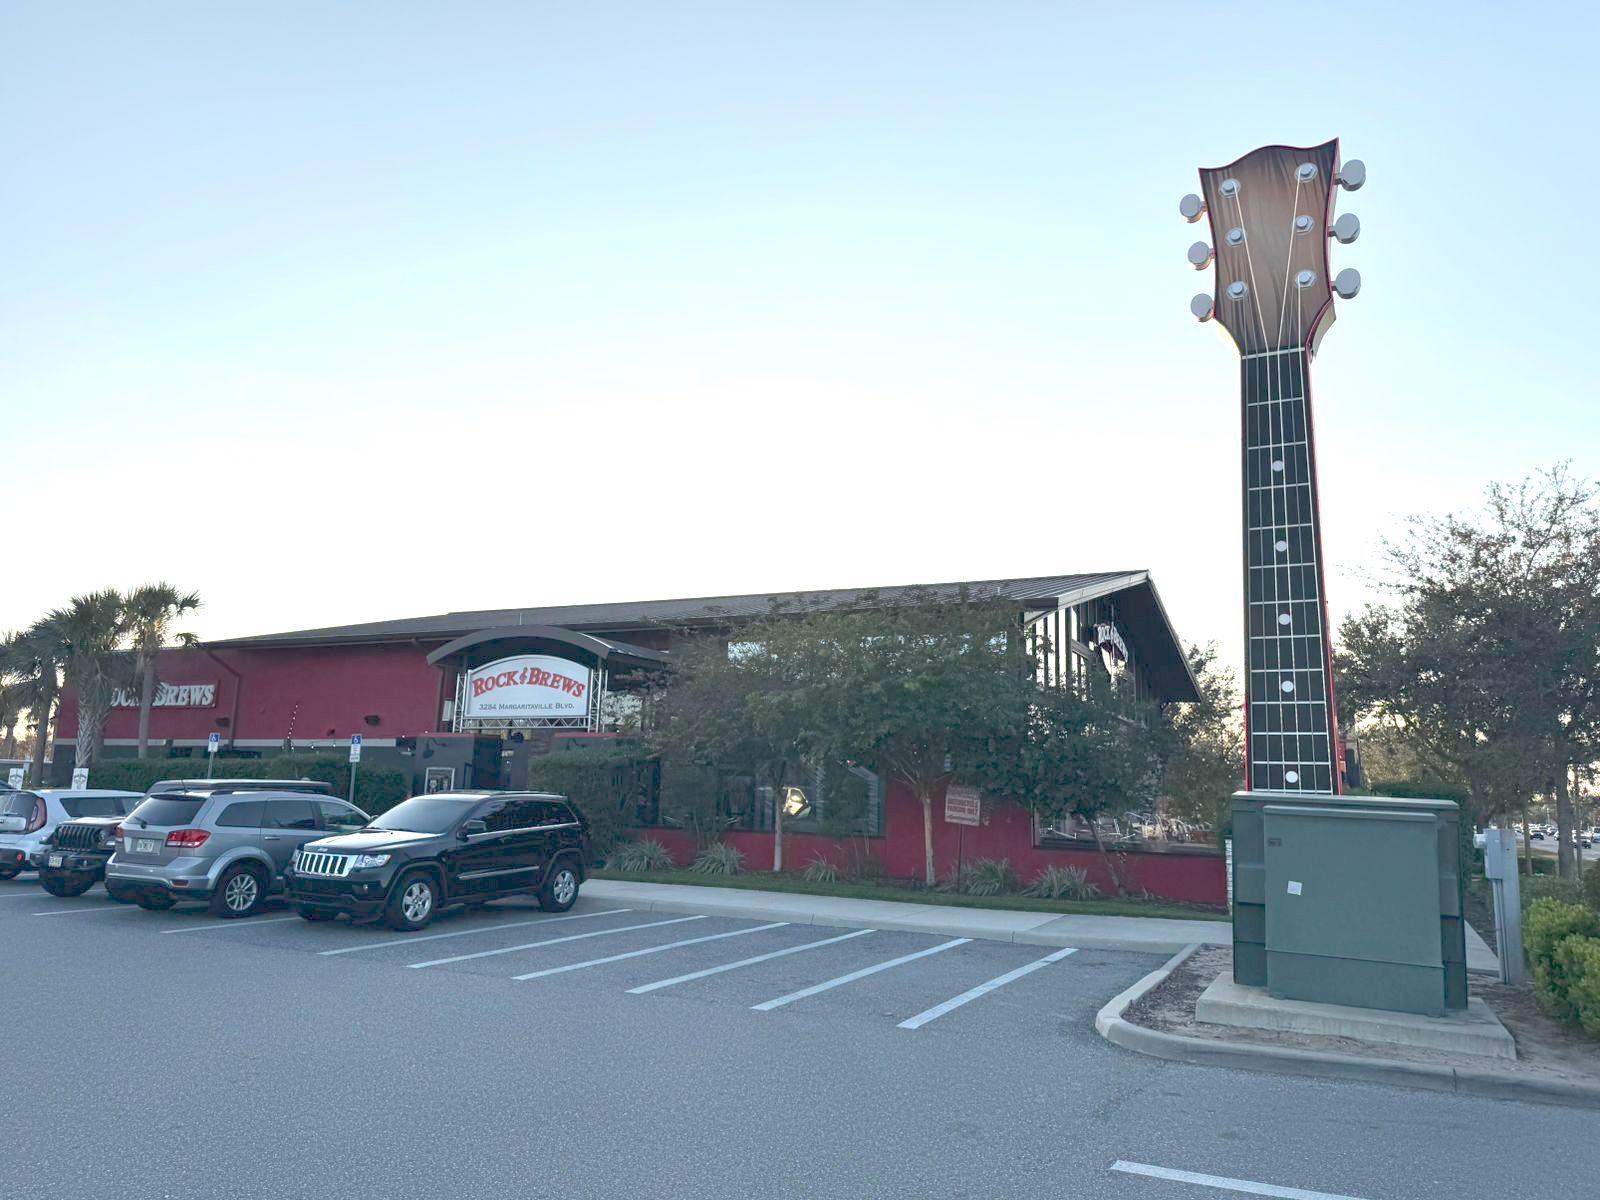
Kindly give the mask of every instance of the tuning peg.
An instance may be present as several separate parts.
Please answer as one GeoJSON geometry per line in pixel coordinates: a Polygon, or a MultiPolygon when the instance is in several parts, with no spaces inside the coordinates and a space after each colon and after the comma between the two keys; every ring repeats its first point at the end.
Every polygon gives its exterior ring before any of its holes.
{"type": "Polygon", "coordinates": [[[1342,163],[1337,176],[1337,182],[1347,190],[1352,191],[1359,190],[1364,184],[1366,180],[1366,169],[1363,162],[1357,158],[1342,163]]]}
{"type": "Polygon", "coordinates": [[[1344,213],[1336,220],[1331,231],[1333,237],[1341,244],[1349,244],[1355,241],[1359,236],[1361,227],[1358,217],[1352,213],[1344,213]]]}
{"type": "Polygon", "coordinates": [[[1180,201],[1179,209],[1180,213],[1187,222],[1194,223],[1206,212],[1205,202],[1197,195],[1192,193],[1184,196],[1180,201]]]}
{"type": "Polygon", "coordinates": [[[1211,296],[1202,293],[1194,296],[1190,303],[1190,311],[1198,321],[1203,322],[1210,320],[1214,314],[1214,304],[1211,296]]]}
{"type": "Polygon", "coordinates": [[[1203,270],[1210,264],[1214,257],[1214,253],[1211,247],[1204,241],[1197,241],[1190,246],[1187,252],[1187,258],[1196,270],[1203,270]]]}
{"type": "Polygon", "coordinates": [[[1333,283],[1334,289],[1339,296],[1344,299],[1353,299],[1358,293],[1361,286],[1361,278],[1359,272],[1353,268],[1346,268],[1337,275],[1333,283]]]}

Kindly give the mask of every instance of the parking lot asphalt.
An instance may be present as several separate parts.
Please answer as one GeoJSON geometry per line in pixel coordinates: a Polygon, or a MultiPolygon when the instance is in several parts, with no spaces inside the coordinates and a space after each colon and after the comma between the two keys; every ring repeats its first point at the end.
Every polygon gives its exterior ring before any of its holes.
{"type": "Polygon", "coordinates": [[[573,912],[554,916],[518,900],[441,916],[420,936],[340,923],[309,924],[277,907],[246,921],[217,920],[195,905],[159,914],[111,903],[99,888],[76,900],[48,897],[28,875],[0,884],[0,1012],[0,1161],[18,1193],[47,1198],[372,1197],[448,1194],[455,1200],[533,1196],[1073,1196],[1177,1200],[1248,1185],[1252,1194],[1365,1199],[1588,1195],[1595,1172],[1564,1149],[1592,1135],[1593,1112],[1168,1064],[1117,1050],[1092,1033],[1097,1007],[1162,960],[1155,955],[637,910],[582,897],[573,912]]]}

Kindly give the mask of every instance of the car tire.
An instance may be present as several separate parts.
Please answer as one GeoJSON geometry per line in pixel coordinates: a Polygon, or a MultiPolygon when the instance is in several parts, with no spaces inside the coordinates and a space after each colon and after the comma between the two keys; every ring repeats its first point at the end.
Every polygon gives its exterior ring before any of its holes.
{"type": "Polygon", "coordinates": [[[83,895],[93,886],[93,880],[76,880],[69,876],[49,875],[41,873],[39,879],[44,890],[53,896],[64,897],[75,897],[83,895]]]}
{"type": "Polygon", "coordinates": [[[0,880],[7,880],[15,878],[21,872],[22,868],[16,865],[8,865],[4,866],[0,866],[0,880]]]}
{"type": "Polygon", "coordinates": [[[162,893],[146,893],[136,897],[136,902],[138,906],[149,911],[165,911],[174,907],[176,900],[172,896],[162,893]]]}
{"type": "Polygon", "coordinates": [[[319,923],[333,921],[338,914],[328,911],[302,907],[297,910],[300,917],[308,922],[319,923]]]}
{"type": "Polygon", "coordinates": [[[121,904],[130,904],[136,902],[137,895],[108,880],[105,883],[105,888],[108,899],[121,904]]]}
{"type": "Polygon", "coordinates": [[[268,890],[260,872],[255,867],[245,864],[238,864],[224,871],[212,891],[208,906],[212,915],[227,918],[249,917],[258,912],[268,890]]]}
{"type": "Polygon", "coordinates": [[[565,912],[572,908],[577,899],[581,883],[578,868],[570,859],[562,858],[553,864],[538,894],[538,902],[541,910],[553,912],[565,912]]]}
{"type": "Polygon", "coordinates": [[[439,886],[435,877],[425,871],[414,871],[401,877],[392,890],[384,911],[384,919],[389,928],[403,932],[416,932],[427,926],[440,904],[439,886]]]}

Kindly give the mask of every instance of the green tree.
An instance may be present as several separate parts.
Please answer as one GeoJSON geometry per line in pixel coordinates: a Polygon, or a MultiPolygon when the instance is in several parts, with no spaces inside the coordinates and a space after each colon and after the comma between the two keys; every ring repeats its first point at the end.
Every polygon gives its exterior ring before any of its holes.
{"type": "MultiPolygon", "coordinates": [[[[174,638],[173,625],[181,617],[196,610],[202,604],[198,593],[181,593],[173,586],[163,582],[140,586],[129,592],[124,601],[126,619],[135,660],[135,669],[141,683],[138,729],[137,758],[147,758],[150,717],[157,684],[156,661],[159,652],[174,638]]],[[[192,645],[197,642],[193,634],[181,633],[175,636],[180,645],[192,645]]]]}
{"type": "Polygon", "coordinates": [[[1600,508],[1595,487],[1559,467],[1516,485],[1492,484],[1483,513],[1414,518],[1402,540],[1385,546],[1394,604],[1367,609],[1341,625],[1339,665],[1342,694],[1361,718],[1386,722],[1442,767],[1458,771],[1467,782],[1480,818],[1525,807],[1534,792],[1555,796],[1560,872],[1575,877],[1579,865],[1572,837],[1576,819],[1568,775],[1600,753],[1600,508]]]}
{"type": "Polygon", "coordinates": [[[36,624],[42,638],[49,644],[52,661],[60,663],[66,683],[73,688],[78,720],[75,766],[88,767],[98,760],[115,689],[132,684],[132,660],[125,647],[129,629],[123,598],[117,591],[109,589],[73,598],[68,606],[54,610],[36,624]]]}
{"type": "Polygon", "coordinates": [[[43,786],[44,762],[52,724],[61,693],[59,645],[40,621],[27,629],[7,635],[0,645],[0,658],[11,678],[9,686],[20,709],[28,711],[34,734],[29,780],[32,786],[43,786]]]}
{"type": "Polygon", "coordinates": [[[1164,769],[1162,790],[1170,800],[1173,814],[1220,831],[1227,821],[1228,805],[1233,792],[1241,788],[1244,775],[1244,736],[1240,712],[1241,700],[1234,670],[1219,663],[1215,642],[1200,646],[1190,646],[1187,651],[1190,669],[1199,686],[1200,700],[1172,706],[1162,715],[1171,736],[1170,753],[1164,769]]]}

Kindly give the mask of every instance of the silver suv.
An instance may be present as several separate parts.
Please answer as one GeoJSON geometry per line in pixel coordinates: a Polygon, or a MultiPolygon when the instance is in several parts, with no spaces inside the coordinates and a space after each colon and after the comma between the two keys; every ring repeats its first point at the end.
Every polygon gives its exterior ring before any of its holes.
{"type": "Polygon", "coordinates": [[[166,910],[182,899],[204,900],[216,916],[241,917],[254,914],[268,895],[282,890],[282,874],[297,849],[308,841],[361,829],[371,820],[366,813],[336,798],[279,790],[248,789],[237,786],[158,794],[144,799],[119,826],[118,847],[106,866],[106,887],[150,910],[166,910]]]}

